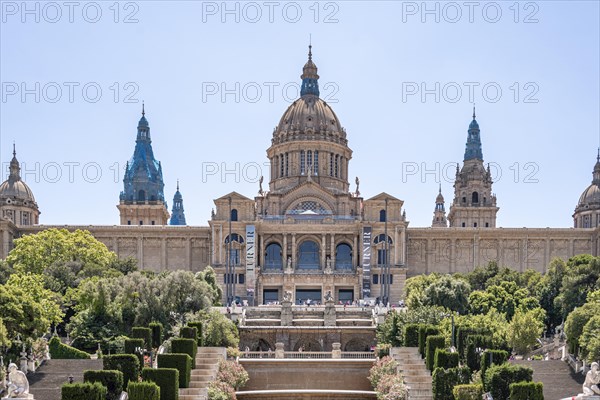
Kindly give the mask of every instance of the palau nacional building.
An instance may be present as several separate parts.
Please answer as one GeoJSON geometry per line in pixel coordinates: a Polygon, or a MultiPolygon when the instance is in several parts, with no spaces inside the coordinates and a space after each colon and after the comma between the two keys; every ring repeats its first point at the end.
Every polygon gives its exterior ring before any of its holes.
{"type": "MultiPolygon", "coordinates": [[[[411,228],[401,200],[384,192],[368,199],[361,197],[358,180],[348,176],[348,167],[353,154],[346,131],[332,108],[319,97],[317,68],[310,51],[302,75],[301,97],[285,110],[274,131],[267,153],[270,163],[269,183],[252,199],[234,191],[214,200],[215,206],[207,226],[187,226],[179,184],[169,213],[163,189],[162,165],[155,158],[151,144],[150,125],[143,111],[138,124],[134,154],[126,169],[123,189],[119,198],[120,225],[92,226],[66,226],[69,230],[86,229],[121,257],[136,257],[142,268],[155,271],[180,269],[198,271],[211,264],[221,283],[231,292],[235,281],[235,296],[261,304],[281,301],[286,294],[296,302],[309,300],[322,303],[329,291],[337,303],[382,296],[394,302],[401,299],[405,278],[420,274],[466,272],[491,260],[520,271],[530,268],[543,272],[554,257],[566,258],[583,253],[600,254],[600,155],[596,158],[591,185],[583,191],[575,207],[573,228],[498,228],[496,222],[500,202],[493,193],[490,169],[484,163],[479,125],[474,112],[469,124],[463,164],[457,166],[453,197],[447,214],[441,190],[432,204],[434,211],[431,227],[411,228]]],[[[39,224],[39,210],[32,191],[21,179],[19,163],[14,152],[8,179],[0,185],[0,258],[6,258],[15,238],[53,227],[39,224]]]]}

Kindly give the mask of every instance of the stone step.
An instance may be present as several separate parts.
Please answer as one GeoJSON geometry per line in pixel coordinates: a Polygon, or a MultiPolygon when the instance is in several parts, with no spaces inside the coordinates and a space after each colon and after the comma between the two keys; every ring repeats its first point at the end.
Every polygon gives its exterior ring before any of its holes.
{"type": "Polygon", "coordinates": [[[409,371],[404,371],[403,370],[402,375],[407,378],[412,377],[419,377],[424,376],[428,377],[431,376],[427,370],[407,370],[409,371]]]}
{"type": "Polygon", "coordinates": [[[191,371],[191,375],[194,376],[212,376],[216,375],[217,368],[213,368],[215,369],[194,369],[191,371]]]}
{"type": "Polygon", "coordinates": [[[412,382],[417,383],[432,382],[432,380],[431,376],[412,376],[408,378],[410,379],[408,380],[407,381],[405,377],[405,381],[407,382],[414,383],[412,382]]]}
{"type": "Polygon", "coordinates": [[[415,382],[408,384],[405,379],[405,384],[411,388],[411,390],[417,390],[419,391],[424,390],[428,390],[430,393],[432,389],[432,385],[431,382],[423,382],[419,383],[415,382]]]}

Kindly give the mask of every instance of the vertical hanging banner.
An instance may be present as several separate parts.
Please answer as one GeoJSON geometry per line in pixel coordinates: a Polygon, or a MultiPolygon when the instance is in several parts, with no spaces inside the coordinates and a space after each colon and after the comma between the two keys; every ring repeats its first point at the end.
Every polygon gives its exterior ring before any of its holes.
{"type": "Polygon", "coordinates": [[[255,287],[255,282],[256,278],[255,275],[256,253],[255,226],[253,225],[247,225],[246,228],[246,288],[248,293],[252,292],[253,294],[255,287]]]}
{"type": "Polygon", "coordinates": [[[372,232],[371,227],[363,227],[363,231],[362,234],[363,238],[362,243],[362,266],[363,272],[362,293],[362,297],[366,298],[371,296],[371,242],[372,232]]]}

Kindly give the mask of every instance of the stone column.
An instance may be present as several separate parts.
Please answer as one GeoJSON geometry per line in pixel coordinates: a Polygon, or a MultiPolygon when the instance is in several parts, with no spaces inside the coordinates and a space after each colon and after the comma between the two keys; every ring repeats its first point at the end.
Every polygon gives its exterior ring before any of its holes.
{"type": "Polygon", "coordinates": [[[281,326],[292,326],[293,322],[292,304],[291,301],[287,301],[285,300],[281,302],[281,326]]]}
{"type": "Polygon", "coordinates": [[[336,326],[336,312],[335,305],[333,300],[328,300],[330,301],[326,301],[326,305],[324,313],[324,326],[329,327],[336,326]]]}
{"type": "Polygon", "coordinates": [[[161,271],[168,270],[167,259],[167,252],[166,239],[163,237],[161,240],[161,271]]]}
{"type": "Polygon", "coordinates": [[[191,250],[192,246],[191,241],[192,239],[188,237],[185,244],[185,252],[186,252],[185,256],[186,264],[189,270],[191,271],[192,269],[192,257],[191,250]]]}
{"type": "Polygon", "coordinates": [[[283,257],[282,264],[284,269],[287,262],[287,235],[288,237],[287,233],[284,233],[283,236],[282,246],[283,257]]]}
{"type": "Polygon", "coordinates": [[[326,234],[322,234],[321,249],[321,268],[322,270],[326,268],[326,249],[327,251],[326,242],[326,234]]]}
{"type": "Polygon", "coordinates": [[[278,342],[276,344],[275,354],[275,358],[278,359],[283,359],[284,357],[284,343],[278,342]]]}
{"type": "Polygon", "coordinates": [[[341,359],[341,343],[337,342],[336,342],[332,344],[332,358],[335,359],[341,359]]]}
{"type": "Polygon", "coordinates": [[[357,267],[358,263],[358,257],[359,253],[358,248],[358,239],[357,235],[354,235],[353,239],[352,258],[352,267],[353,269],[357,267]]]}
{"type": "Polygon", "coordinates": [[[143,256],[143,236],[142,236],[138,238],[138,260],[139,262],[145,270],[145,268],[143,256]]]}
{"type": "Polygon", "coordinates": [[[297,254],[296,247],[296,236],[293,232],[292,235],[292,269],[295,269],[296,267],[296,252],[297,254]]]}

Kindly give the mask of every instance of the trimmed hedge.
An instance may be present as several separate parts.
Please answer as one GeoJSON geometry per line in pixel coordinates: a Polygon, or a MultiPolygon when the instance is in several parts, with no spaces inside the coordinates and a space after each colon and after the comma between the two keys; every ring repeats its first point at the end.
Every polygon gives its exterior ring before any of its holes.
{"type": "Polygon", "coordinates": [[[439,331],[436,327],[429,325],[420,325],[419,328],[419,340],[418,344],[419,348],[419,351],[423,359],[425,356],[426,338],[429,336],[436,335],[440,332],[439,331]]]}
{"type": "Polygon", "coordinates": [[[543,383],[539,382],[519,382],[517,383],[513,383],[509,385],[510,395],[509,400],[544,400],[543,391],[543,383]]]}
{"type": "Polygon", "coordinates": [[[90,355],[87,353],[70,346],[63,344],[57,336],[53,336],[49,342],[49,349],[50,355],[52,359],[89,359],[90,355]]]}
{"type": "Polygon", "coordinates": [[[418,347],[419,343],[419,330],[420,324],[408,324],[404,326],[404,347],[418,347]]]}
{"type": "Polygon", "coordinates": [[[106,400],[118,400],[123,390],[123,372],[116,370],[88,370],[84,372],[84,382],[95,383],[93,382],[98,382],[107,388],[106,400]]]}
{"type": "Polygon", "coordinates": [[[458,367],[459,363],[459,356],[457,352],[451,352],[441,348],[437,348],[435,351],[434,364],[433,369],[438,368],[443,368],[445,369],[458,367]]]}
{"type": "Polygon", "coordinates": [[[182,327],[180,331],[180,338],[192,339],[197,340],[198,335],[197,332],[197,328],[195,327],[185,326],[187,327],[182,327]]]}
{"type": "Polygon", "coordinates": [[[190,378],[191,378],[192,361],[191,357],[187,354],[179,353],[175,353],[171,354],[158,354],[157,359],[158,368],[176,368],[179,372],[179,388],[185,388],[189,387],[190,378]]]}
{"type": "Polygon", "coordinates": [[[486,391],[491,393],[494,399],[508,399],[510,394],[510,383],[527,382],[531,382],[533,372],[531,368],[518,365],[507,364],[500,365],[494,365],[487,369],[484,379],[484,387],[486,391]]]}
{"type": "Polygon", "coordinates": [[[455,334],[456,336],[455,341],[457,349],[459,353],[460,360],[465,360],[466,355],[467,339],[469,335],[483,334],[487,334],[490,332],[485,332],[480,329],[476,329],[469,327],[464,327],[458,326],[455,330],[455,334]]]}
{"type": "Polygon", "coordinates": [[[105,400],[107,393],[107,389],[99,381],[94,383],[82,383],[64,384],[61,388],[61,400],[105,400]]]}
{"type": "Polygon", "coordinates": [[[159,322],[153,322],[149,324],[149,328],[151,329],[152,335],[152,347],[154,348],[158,348],[162,345],[163,331],[163,325],[159,322]]]}
{"type": "Polygon", "coordinates": [[[118,354],[114,355],[103,356],[103,366],[104,370],[117,370],[123,372],[123,387],[127,387],[129,382],[130,381],[138,381],[140,367],[138,358],[132,354],[118,354]]]}
{"type": "Polygon", "coordinates": [[[142,379],[145,381],[153,382],[160,387],[160,400],[178,400],[179,388],[178,390],[179,376],[179,370],[172,368],[159,368],[155,369],[151,368],[144,368],[142,371],[142,379]]]}
{"type": "Polygon", "coordinates": [[[486,371],[492,364],[497,365],[501,365],[505,363],[508,359],[508,352],[503,350],[496,350],[490,349],[483,352],[481,359],[481,364],[480,369],[482,378],[484,376],[486,371]]]}
{"type": "Polygon", "coordinates": [[[131,338],[144,339],[145,347],[146,349],[151,350],[152,348],[152,331],[150,328],[140,327],[133,327],[132,330],[131,338]]]}
{"type": "Polygon", "coordinates": [[[198,347],[202,347],[204,342],[203,335],[203,323],[200,321],[194,321],[192,322],[188,322],[188,326],[191,327],[195,327],[197,330],[197,341],[198,347]]]}
{"type": "Polygon", "coordinates": [[[124,342],[124,354],[134,354],[138,359],[140,367],[144,367],[144,355],[142,351],[142,353],[136,352],[136,348],[142,348],[145,352],[145,343],[144,339],[138,338],[133,339],[126,339],[124,342]]]}
{"type": "Polygon", "coordinates": [[[484,393],[482,384],[462,384],[454,386],[453,390],[454,400],[481,400],[484,393]]]}
{"type": "Polygon", "coordinates": [[[477,352],[477,348],[484,349],[490,348],[493,346],[492,341],[492,337],[483,335],[475,334],[467,335],[466,342],[465,358],[467,364],[472,371],[476,371],[480,368],[481,362],[480,356],[477,352]]]}
{"type": "Polygon", "coordinates": [[[178,339],[173,339],[171,342],[171,353],[179,353],[188,354],[192,359],[192,368],[195,368],[195,361],[197,353],[197,343],[195,339],[183,338],[178,339]]]}
{"type": "Polygon", "coordinates": [[[470,383],[471,377],[471,372],[469,368],[465,366],[466,367],[449,368],[451,369],[436,368],[433,373],[432,381],[433,400],[454,400],[453,393],[453,388],[457,385],[470,383]]]}
{"type": "Polygon", "coordinates": [[[427,337],[426,342],[426,365],[428,370],[432,371],[434,367],[435,355],[436,349],[445,349],[445,337],[442,335],[433,335],[427,337]]]}
{"type": "Polygon", "coordinates": [[[128,398],[130,400],[160,400],[160,387],[156,383],[152,382],[130,382],[127,388],[128,398]]]}

